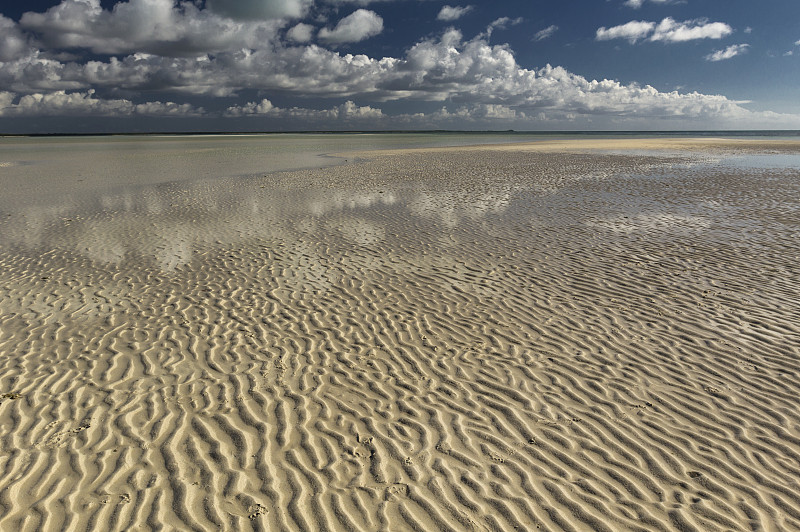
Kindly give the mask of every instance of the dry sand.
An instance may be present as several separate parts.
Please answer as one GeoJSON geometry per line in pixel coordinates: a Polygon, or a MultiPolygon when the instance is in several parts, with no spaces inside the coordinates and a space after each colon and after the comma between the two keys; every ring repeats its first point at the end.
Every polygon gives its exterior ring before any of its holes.
{"type": "Polygon", "coordinates": [[[800,169],[747,169],[725,163],[731,153],[800,153],[799,143],[644,140],[372,153],[367,160],[323,170],[151,187],[99,199],[96,206],[20,206],[0,221],[0,530],[697,530],[800,530],[800,169]],[[667,150],[663,156],[591,150],[667,150]]]}

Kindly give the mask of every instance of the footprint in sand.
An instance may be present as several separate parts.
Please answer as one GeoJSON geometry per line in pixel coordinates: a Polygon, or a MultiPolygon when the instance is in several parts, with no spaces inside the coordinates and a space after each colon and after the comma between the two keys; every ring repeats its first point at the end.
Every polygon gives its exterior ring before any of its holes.
{"type": "Polygon", "coordinates": [[[91,426],[88,420],[83,420],[76,428],[64,431],[61,431],[54,434],[41,443],[40,446],[52,449],[60,446],[65,443],[68,439],[81,432],[87,429],[91,426]]]}

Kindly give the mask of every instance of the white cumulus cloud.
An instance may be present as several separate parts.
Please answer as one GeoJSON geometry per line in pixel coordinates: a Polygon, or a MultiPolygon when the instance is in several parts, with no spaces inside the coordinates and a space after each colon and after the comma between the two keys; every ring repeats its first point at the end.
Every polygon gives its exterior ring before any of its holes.
{"type": "Polygon", "coordinates": [[[677,22],[670,17],[666,17],[657,25],[653,34],[650,38],[651,41],[680,42],[701,39],[720,39],[731,34],[733,30],[728,24],[720,22],[708,22],[702,19],[682,22],[677,22]]]}
{"type": "Polygon", "coordinates": [[[646,21],[631,21],[625,24],[609,28],[601,27],[596,31],[596,40],[627,39],[631,44],[649,37],[649,41],[659,41],[671,43],[702,39],[720,39],[731,34],[733,30],[728,24],[720,22],[709,22],[704,19],[700,19],[678,22],[669,16],[658,23],[646,21]]]}
{"type": "Polygon", "coordinates": [[[68,93],[64,91],[57,91],[45,94],[39,93],[30,94],[19,97],[15,103],[16,95],[9,92],[0,93],[0,116],[130,116],[134,115],[145,116],[201,116],[205,111],[201,108],[195,108],[188,104],[178,104],[171,102],[162,102],[156,101],[136,104],[126,99],[101,99],[94,97],[94,90],[89,91],[68,93]]]}
{"type": "MultiPolygon", "coordinates": [[[[485,34],[466,41],[458,30],[450,29],[437,38],[424,39],[411,47],[403,57],[375,59],[365,55],[343,54],[314,45],[272,48],[221,53],[213,57],[163,57],[150,54],[137,54],[82,64],[39,61],[36,68],[28,69],[24,65],[0,64],[0,88],[15,84],[29,92],[46,93],[30,86],[49,85],[52,91],[70,89],[62,84],[76,84],[80,87],[100,87],[111,90],[180,92],[212,96],[232,96],[243,90],[280,91],[285,94],[312,95],[329,98],[366,99],[373,101],[402,100],[407,101],[448,101],[458,106],[499,105],[515,112],[517,117],[546,113],[548,117],[571,116],[611,116],[707,118],[747,113],[740,103],[717,95],[665,93],[648,86],[625,85],[609,80],[588,80],[563,68],[548,66],[538,69],[527,69],[519,66],[509,45],[490,45],[485,34]],[[46,75],[34,74],[46,70],[46,75]]],[[[259,105],[264,113],[274,112],[263,101],[236,111],[234,105],[229,114],[247,114],[259,105]]],[[[292,116],[313,116],[296,110],[292,116]]]]}
{"type": "Polygon", "coordinates": [[[556,25],[552,25],[548,27],[535,33],[533,39],[535,41],[539,41],[544,40],[552,36],[560,28],[556,25]]]}
{"type": "Polygon", "coordinates": [[[726,47],[725,49],[715,51],[705,57],[706,61],[716,62],[729,59],[746,52],[750,45],[748,44],[737,44],[726,47]]]}
{"type": "Polygon", "coordinates": [[[473,10],[473,6],[454,6],[446,5],[442,7],[437,16],[437,20],[444,21],[452,21],[456,20],[460,18],[468,13],[473,10]]]}
{"type": "Polygon", "coordinates": [[[325,28],[321,29],[318,34],[319,40],[326,43],[335,44],[359,42],[373,36],[380,34],[383,30],[383,19],[376,13],[372,11],[363,9],[359,9],[346,17],[340,20],[333,29],[325,28]]]}
{"type": "MultiPolygon", "coordinates": [[[[627,6],[635,9],[639,9],[644,4],[645,0],[626,0],[623,4],[627,6]]],[[[650,2],[658,4],[663,4],[674,3],[678,0],[649,0],[650,2]]]]}
{"type": "Polygon", "coordinates": [[[523,17],[518,17],[513,19],[509,17],[501,17],[496,19],[489,24],[486,30],[486,35],[491,36],[493,32],[497,29],[502,30],[506,29],[510,25],[515,25],[519,24],[523,22],[523,17]]]}
{"type": "Polygon", "coordinates": [[[655,23],[644,21],[631,21],[625,24],[616,26],[610,28],[602,27],[598,28],[596,32],[596,39],[600,41],[605,40],[620,39],[626,39],[633,43],[648,36],[652,32],[655,27],[655,23]]]}
{"type": "Polygon", "coordinates": [[[232,106],[227,109],[225,115],[231,117],[254,116],[288,118],[319,121],[344,120],[374,120],[384,118],[382,110],[368,106],[359,106],[349,100],[338,106],[328,109],[318,110],[298,107],[286,108],[275,107],[268,99],[264,99],[260,102],[250,102],[240,106],[232,106]]]}

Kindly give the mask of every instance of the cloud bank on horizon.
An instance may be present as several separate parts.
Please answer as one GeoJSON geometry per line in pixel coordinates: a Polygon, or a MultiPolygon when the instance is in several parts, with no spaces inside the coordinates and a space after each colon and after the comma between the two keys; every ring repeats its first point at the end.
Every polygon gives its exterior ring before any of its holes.
{"type": "MultiPolygon", "coordinates": [[[[626,16],[632,20],[585,29],[587,23],[565,26],[556,8],[537,19],[515,7],[515,2],[499,0],[491,13],[476,3],[456,5],[417,0],[131,0],[106,5],[98,0],[44,0],[39,7],[14,15],[0,13],[0,130],[25,128],[22,118],[35,118],[34,133],[59,129],[55,119],[78,118],[85,128],[104,128],[102,119],[126,118],[121,127],[163,130],[175,118],[190,120],[181,127],[222,130],[263,129],[543,129],[800,128],[800,113],[750,109],[748,100],[727,96],[721,91],[656,88],[645,79],[623,82],[611,77],[594,79],[548,61],[544,52],[540,64],[521,64],[520,50],[562,50],[579,47],[612,62],[614,53],[647,53],[647,47],[672,47],[693,54],[699,65],[723,65],[754,54],[757,47],[741,39],[751,36],[752,28],[703,17],[677,18],[666,12],[687,2],[668,0],[610,0],[600,10],[608,10],[610,22],[626,16]],[[426,27],[408,28],[399,13],[428,8],[426,27]],[[664,12],[658,18],[635,20],[646,8],[664,12]]],[[[789,38],[785,58],[800,42],[789,38]]]]}

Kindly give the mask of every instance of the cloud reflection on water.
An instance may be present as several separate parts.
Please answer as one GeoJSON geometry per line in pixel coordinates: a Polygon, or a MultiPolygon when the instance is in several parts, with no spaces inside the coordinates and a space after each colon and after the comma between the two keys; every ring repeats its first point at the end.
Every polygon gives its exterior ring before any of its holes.
{"type": "Polygon", "coordinates": [[[119,266],[126,260],[142,260],[168,272],[190,264],[197,249],[232,247],[260,241],[298,242],[304,240],[319,242],[338,238],[357,246],[373,246],[387,239],[387,226],[403,217],[413,217],[450,230],[463,220],[501,214],[514,196],[510,191],[497,193],[437,192],[408,188],[369,190],[315,189],[289,190],[263,185],[256,179],[222,179],[138,187],[77,198],[43,199],[35,204],[7,207],[0,225],[3,247],[15,247],[38,253],[57,250],[79,255],[101,264],[119,266]]]}

